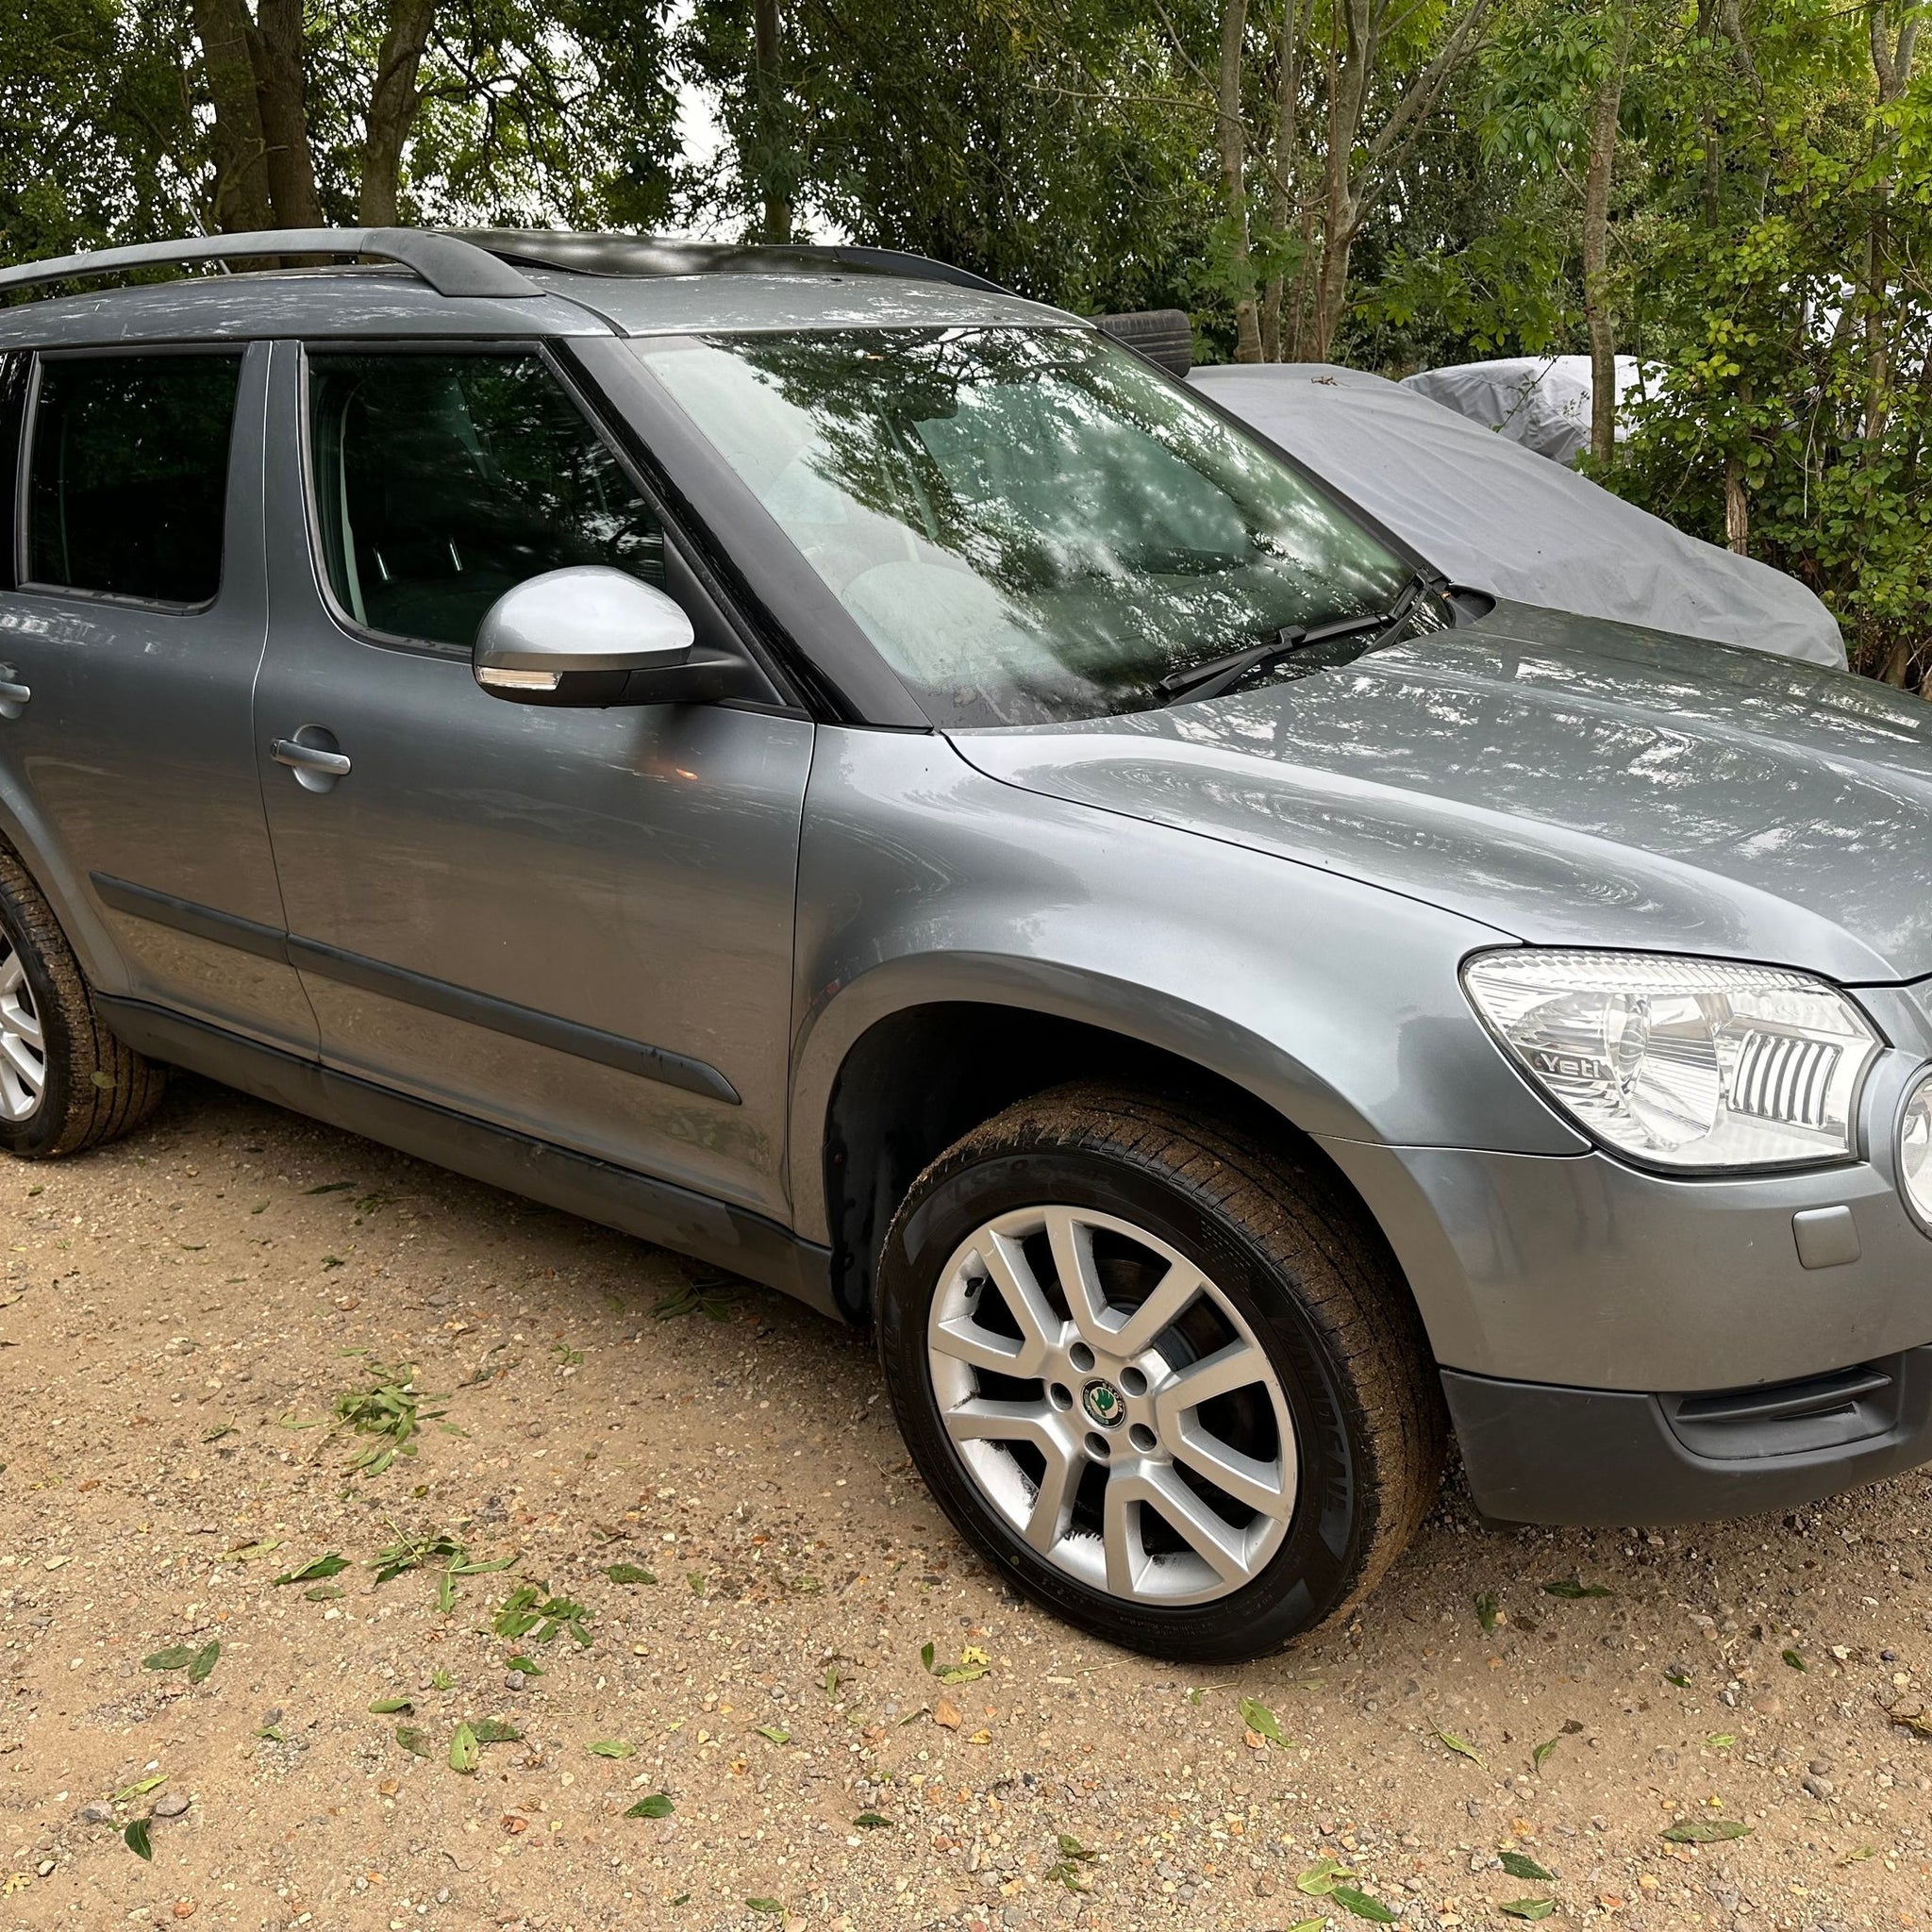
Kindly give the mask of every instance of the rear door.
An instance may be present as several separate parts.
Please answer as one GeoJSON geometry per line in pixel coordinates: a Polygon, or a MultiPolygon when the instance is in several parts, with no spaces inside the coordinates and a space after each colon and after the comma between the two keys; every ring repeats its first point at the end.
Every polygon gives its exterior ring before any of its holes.
{"type": "Polygon", "coordinates": [[[315,1020],[282,947],[283,914],[253,754],[250,700],[266,637],[261,432],[270,351],[260,345],[44,350],[19,369],[26,389],[13,527],[0,587],[0,681],[21,693],[0,709],[0,766],[23,841],[111,934],[123,982],[103,988],[313,1057],[315,1020]]]}
{"type": "Polygon", "coordinates": [[[562,372],[541,345],[300,345],[278,343],[269,438],[275,621],[256,700],[257,750],[296,964],[320,1017],[324,1063],[498,1125],[771,1213],[781,1214],[795,869],[813,725],[774,690],[772,703],[581,709],[512,705],[478,689],[469,649],[489,604],[523,578],[574,563],[611,564],[663,587],[688,609],[701,639],[720,639],[727,620],[562,372]]]}

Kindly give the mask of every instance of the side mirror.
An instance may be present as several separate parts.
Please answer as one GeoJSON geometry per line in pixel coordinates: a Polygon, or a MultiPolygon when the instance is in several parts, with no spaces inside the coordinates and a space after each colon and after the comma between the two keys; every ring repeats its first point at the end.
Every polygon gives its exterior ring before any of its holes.
{"type": "Polygon", "coordinates": [[[663,591],[612,567],[573,566],[530,577],[504,593],[484,616],[472,653],[473,674],[480,689],[506,701],[552,706],[604,707],[705,702],[738,693],[744,686],[742,663],[733,656],[699,649],[689,615],[663,591]]]}

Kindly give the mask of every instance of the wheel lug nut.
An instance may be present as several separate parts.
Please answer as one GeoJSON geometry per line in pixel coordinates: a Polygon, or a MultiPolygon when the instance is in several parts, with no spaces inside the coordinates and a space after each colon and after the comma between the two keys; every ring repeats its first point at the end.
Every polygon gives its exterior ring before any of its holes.
{"type": "Polygon", "coordinates": [[[1072,1391],[1062,1384],[1055,1383],[1049,1387],[1049,1397],[1055,1407],[1063,1411],[1070,1409],[1073,1405],[1074,1397],[1072,1391]]]}
{"type": "Polygon", "coordinates": [[[1158,1445],[1158,1438],[1152,1429],[1143,1424],[1134,1424],[1128,1431],[1129,1439],[1134,1448],[1143,1454],[1152,1453],[1158,1445]]]}
{"type": "Polygon", "coordinates": [[[1085,1444],[1088,1455],[1095,1461],[1107,1461],[1110,1454],[1110,1445],[1107,1438],[1096,1431],[1090,1431],[1085,1438],[1085,1444]]]}

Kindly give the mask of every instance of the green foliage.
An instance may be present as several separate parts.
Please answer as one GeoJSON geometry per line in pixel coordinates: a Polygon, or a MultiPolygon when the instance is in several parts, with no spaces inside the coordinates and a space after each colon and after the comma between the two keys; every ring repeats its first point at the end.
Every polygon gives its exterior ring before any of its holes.
{"type": "MultiPolygon", "coordinates": [[[[1931,675],[1932,500],[1925,485],[1932,388],[1932,58],[1902,59],[1920,0],[1787,0],[1740,8],[1635,0],[1368,0],[1374,66],[1362,70],[1331,0],[1249,8],[1236,81],[1238,195],[1222,175],[1218,4],[1195,0],[938,0],[912,11],[882,0],[775,0],[775,36],[760,40],[747,0],[437,0],[401,150],[396,203],[403,221],[642,228],[678,225],[741,237],[824,236],[927,253],[1079,311],[1175,305],[1191,311],[1204,359],[1234,352],[1239,310],[1265,352],[1326,356],[1390,373],[1493,356],[1583,350],[1583,201],[1595,105],[1629,25],[1611,156],[1607,266],[1591,286],[1617,349],[1647,365],[1646,391],[1597,479],[1686,529],[1793,572],[1832,606],[1862,668],[1917,689],[1931,675]],[[716,118],[716,152],[681,153],[678,98],[698,91],[716,118]],[[1361,115],[1330,152],[1347,70],[1360,79],[1361,115]],[[1316,293],[1338,236],[1346,259],[1331,310],[1316,293]]],[[[214,0],[12,0],[0,39],[0,260],[206,228],[218,219],[216,93],[192,25],[214,0]]],[[[389,0],[314,1],[304,22],[301,105],[324,218],[355,225],[367,175],[365,141],[389,0]]],[[[366,1439],[365,1473],[415,1449],[415,1395],[399,1369],[338,1413],[366,1439]]],[[[656,1310],[729,1318],[732,1287],[699,1284],[656,1310]]]]}

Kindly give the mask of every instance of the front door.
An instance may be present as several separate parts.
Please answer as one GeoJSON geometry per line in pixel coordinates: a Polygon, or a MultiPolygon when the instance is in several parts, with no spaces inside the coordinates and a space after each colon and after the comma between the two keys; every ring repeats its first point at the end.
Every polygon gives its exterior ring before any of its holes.
{"type": "Polygon", "coordinates": [[[468,650],[494,597],[525,577],[573,563],[610,563],[670,589],[704,628],[720,622],[645,497],[541,349],[325,349],[277,345],[269,437],[275,620],[255,706],[258,757],[296,966],[318,1013],[325,1063],[473,1117],[780,1215],[796,856],[813,727],[782,705],[543,709],[497,700],[475,685],[468,650]]]}
{"type": "Polygon", "coordinates": [[[254,756],[251,699],[266,632],[261,433],[270,351],[268,346],[43,352],[30,366],[11,570],[0,575],[0,679],[20,695],[0,708],[0,752],[10,811],[70,902],[92,911],[120,957],[94,962],[108,991],[174,1009],[312,1058],[315,1019],[282,949],[282,911],[254,756]]]}

